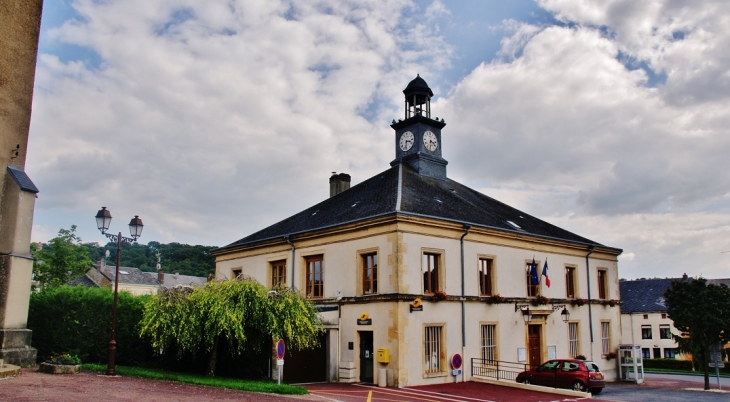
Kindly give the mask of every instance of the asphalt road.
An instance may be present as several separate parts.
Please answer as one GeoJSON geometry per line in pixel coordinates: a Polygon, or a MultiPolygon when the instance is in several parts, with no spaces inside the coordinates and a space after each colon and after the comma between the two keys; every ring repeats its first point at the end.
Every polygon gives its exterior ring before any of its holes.
{"type": "MultiPolygon", "coordinates": [[[[721,401],[726,402],[730,399],[730,379],[721,377],[721,386],[725,392],[711,392],[703,391],[704,380],[702,376],[665,374],[652,374],[645,374],[645,384],[638,385],[626,382],[609,383],[601,394],[594,397],[593,401],[656,402],[717,402],[721,401]]],[[[716,391],[717,385],[716,379],[711,378],[711,388],[716,391]]]]}

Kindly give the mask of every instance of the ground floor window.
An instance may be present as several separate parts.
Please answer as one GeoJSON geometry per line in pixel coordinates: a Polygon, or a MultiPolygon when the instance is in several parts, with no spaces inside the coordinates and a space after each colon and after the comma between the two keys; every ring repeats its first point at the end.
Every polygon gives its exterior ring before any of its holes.
{"type": "Polygon", "coordinates": [[[570,356],[574,358],[579,355],[578,342],[578,323],[569,323],[569,350],[570,356]]]}
{"type": "Polygon", "coordinates": [[[610,322],[601,322],[601,328],[602,350],[602,354],[607,355],[611,352],[610,347],[610,322]]]}
{"type": "Polygon", "coordinates": [[[430,326],[425,327],[424,338],[424,355],[425,373],[439,373],[444,371],[442,360],[442,326],[430,326]]]}
{"type": "Polygon", "coordinates": [[[664,348],[664,358],[671,359],[677,358],[676,357],[677,348],[664,348]]]}
{"type": "Polygon", "coordinates": [[[485,362],[490,364],[496,360],[496,346],[495,335],[496,325],[487,324],[481,326],[481,354],[482,358],[485,362]]]}
{"type": "Polygon", "coordinates": [[[642,357],[646,359],[650,359],[651,357],[651,350],[648,348],[642,348],[642,357]]]}

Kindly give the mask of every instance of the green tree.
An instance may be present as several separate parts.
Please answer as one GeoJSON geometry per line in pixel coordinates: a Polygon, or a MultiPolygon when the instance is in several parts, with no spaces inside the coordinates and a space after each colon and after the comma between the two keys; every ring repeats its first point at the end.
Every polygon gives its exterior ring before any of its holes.
{"type": "Polygon", "coordinates": [[[200,288],[173,288],[156,296],[146,305],[141,325],[141,334],[152,339],[152,346],[157,349],[163,349],[176,344],[180,354],[185,351],[195,353],[200,346],[209,353],[206,374],[212,376],[215,372],[218,345],[221,340],[227,340],[232,353],[241,354],[246,346],[257,351],[264,340],[284,339],[290,348],[296,350],[314,347],[317,343],[317,336],[321,330],[320,320],[315,306],[295,292],[285,288],[268,291],[264,286],[252,279],[210,282],[200,288]]]}
{"type": "Polygon", "coordinates": [[[724,284],[718,285],[708,284],[704,278],[674,281],[671,286],[664,294],[669,318],[673,320],[674,325],[680,332],[689,333],[689,337],[674,336],[682,353],[691,353],[696,363],[703,367],[705,384],[704,389],[709,390],[709,370],[708,366],[712,345],[718,341],[722,346],[730,340],[730,289],[724,284]]]}
{"type": "Polygon", "coordinates": [[[34,260],[33,269],[35,280],[43,287],[56,287],[64,284],[69,280],[73,278],[84,274],[92,265],[92,261],[88,256],[88,249],[82,245],[81,240],[76,234],[76,226],[72,225],[70,229],[60,229],[57,237],[50,240],[48,244],[40,248],[36,247],[31,251],[34,260]]]}

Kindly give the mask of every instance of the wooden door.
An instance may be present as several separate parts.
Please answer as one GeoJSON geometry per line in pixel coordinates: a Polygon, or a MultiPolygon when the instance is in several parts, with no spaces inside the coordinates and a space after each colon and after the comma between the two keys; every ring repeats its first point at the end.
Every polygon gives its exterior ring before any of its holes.
{"type": "Polygon", "coordinates": [[[533,368],[540,366],[541,362],[541,325],[528,325],[528,359],[530,367],[533,368]]]}

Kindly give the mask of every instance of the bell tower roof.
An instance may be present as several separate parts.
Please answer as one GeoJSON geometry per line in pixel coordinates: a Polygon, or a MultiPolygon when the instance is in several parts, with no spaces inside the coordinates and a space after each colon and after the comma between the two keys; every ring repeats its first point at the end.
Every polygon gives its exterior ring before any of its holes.
{"type": "Polygon", "coordinates": [[[409,97],[413,95],[428,95],[429,97],[433,97],[433,93],[423,78],[422,79],[418,73],[417,77],[411,81],[403,92],[406,97],[409,97]]]}

